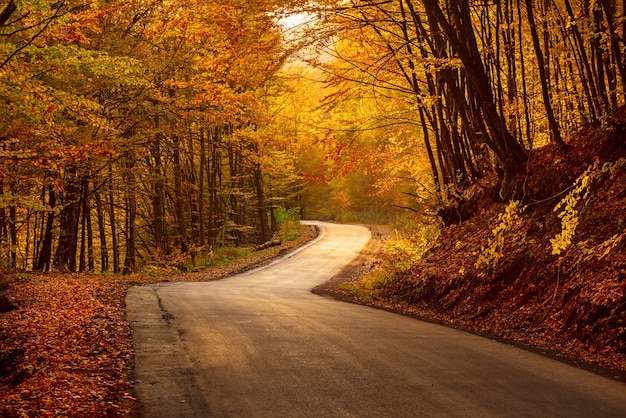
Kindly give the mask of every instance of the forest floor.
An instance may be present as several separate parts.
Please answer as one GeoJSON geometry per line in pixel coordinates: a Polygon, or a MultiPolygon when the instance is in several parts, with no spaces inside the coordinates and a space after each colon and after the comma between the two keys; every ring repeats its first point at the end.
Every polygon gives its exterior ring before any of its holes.
{"type": "Polygon", "coordinates": [[[533,151],[524,178],[520,179],[521,189],[520,203],[512,205],[499,199],[496,185],[483,185],[470,188],[454,211],[446,211],[453,219],[443,228],[434,246],[424,254],[419,262],[380,286],[364,286],[362,276],[381,266],[383,242],[392,235],[387,227],[373,227],[373,239],[364,252],[333,281],[316,289],[317,293],[332,295],[341,299],[395,311],[454,327],[517,345],[621,381],[626,380],[626,108],[602,125],[589,125],[567,139],[568,150],[564,153],[551,145],[533,151]]]}
{"type": "Polygon", "coordinates": [[[124,297],[129,286],[161,282],[216,280],[257,267],[308,242],[318,235],[314,227],[303,227],[299,238],[280,245],[257,251],[217,268],[203,271],[164,275],[133,275],[129,276],[82,274],[44,274],[29,272],[0,276],[0,418],[27,417],[119,417],[138,416],[139,405],[133,391],[132,378],[132,365],[133,357],[131,328],[125,317],[124,297]]]}

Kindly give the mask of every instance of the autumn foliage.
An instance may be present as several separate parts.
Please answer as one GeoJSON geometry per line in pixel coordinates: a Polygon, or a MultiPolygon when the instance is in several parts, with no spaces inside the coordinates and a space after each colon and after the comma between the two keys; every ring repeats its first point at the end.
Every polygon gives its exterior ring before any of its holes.
{"type": "MultiPolygon", "coordinates": [[[[626,42],[625,4],[610,0],[587,1],[355,0],[350,2],[289,0],[59,0],[0,0],[0,273],[0,337],[0,415],[36,415],[121,416],[133,413],[134,401],[128,374],[132,353],[121,300],[130,283],[166,280],[162,275],[206,269],[222,253],[226,264],[239,254],[280,241],[281,227],[302,217],[389,224],[398,231],[372,264],[384,267],[342,290],[362,301],[411,312],[623,372],[625,361],[624,213],[626,42]]],[[[205,272],[176,276],[176,280],[206,279],[205,272]]]]}
{"type": "Polygon", "coordinates": [[[267,242],[278,229],[275,211],[296,206],[299,173],[293,171],[294,155],[270,127],[273,98],[282,93],[275,76],[294,48],[284,43],[278,23],[285,5],[282,1],[90,1],[74,0],[57,2],[12,0],[0,3],[0,194],[1,268],[67,271],[106,271],[131,273],[164,259],[174,264],[225,246],[267,242]]]}
{"type": "Polygon", "coordinates": [[[125,400],[132,400],[132,387],[127,378],[132,354],[129,325],[123,320],[124,315],[121,300],[124,288],[108,280],[96,277],[55,275],[51,276],[24,276],[16,283],[3,292],[4,296],[20,308],[2,314],[1,327],[3,346],[0,352],[1,376],[0,396],[2,405],[1,415],[6,416],[124,416],[126,412],[125,400]]]}

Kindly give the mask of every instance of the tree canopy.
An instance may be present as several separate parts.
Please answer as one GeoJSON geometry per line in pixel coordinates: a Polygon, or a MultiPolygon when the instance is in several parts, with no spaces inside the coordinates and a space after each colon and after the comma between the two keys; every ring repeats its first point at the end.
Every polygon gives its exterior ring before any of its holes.
{"type": "Polygon", "coordinates": [[[139,266],[174,262],[210,252],[216,246],[259,243],[269,240],[278,227],[277,210],[298,210],[303,216],[388,222],[408,214],[434,214],[439,207],[454,206],[469,187],[495,180],[502,199],[524,197],[524,170],[534,148],[554,141],[567,159],[566,136],[583,123],[603,121],[624,102],[624,5],[611,0],[506,1],[368,0],[306,2],[277,0],[165,1],[8,0],[0,3],[0,262],[4,269],[135,271],[139,266]]]}

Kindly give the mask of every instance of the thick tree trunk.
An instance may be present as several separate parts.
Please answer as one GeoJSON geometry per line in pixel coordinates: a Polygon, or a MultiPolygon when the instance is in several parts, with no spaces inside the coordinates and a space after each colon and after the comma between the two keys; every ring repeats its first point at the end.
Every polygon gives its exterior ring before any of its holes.
{"type": "MultiPolygon", "coordinates": [[[[458,0],[449,4],[448,9],[454,24],[449,23],[439,5],[438,0],[422,0],[430,20],[439,26],[448,40],[452,49],[456,53],[463,64],[475,98],[489,132],[491,139],[488,143],[500,161],[504,170],[502,193],[505,198],[514,192],[513,187],[513,178],[524,169],[524,165],[528,158],[526,151],[516,140],[508,130],[506,122],[497,110],[490,84],[484,68],[473,31],[468,0],[458,0]]],[[[433,26],[432,30],[437,30],[433,26]]]]}
{"type": "Polygon", "coordinates": [[[77,169],[74,165],[66,168],[66,175],[62,203],[63,207],[59,216],[59,233],[58,242],[53,262],[54,269],[64,272],[76,272],[76,261],[78,246],[78,233],[80,214],[80,187],[77,175],[77,169]]]}

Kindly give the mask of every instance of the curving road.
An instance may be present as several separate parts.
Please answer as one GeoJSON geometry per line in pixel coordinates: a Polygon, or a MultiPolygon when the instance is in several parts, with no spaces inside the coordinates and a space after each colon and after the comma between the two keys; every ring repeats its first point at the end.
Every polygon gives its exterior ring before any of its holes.
{"type": "Polygon", "coordinates": [[[127,312],[134,334],[136,389],[146,417],[567,417],[626,417],[626,385],[513,347],[459,331],[383,311],[336,301],[313,295],[309,289],[329,279],[354,258],[369,239],[369,231],[364,227],[317,223],[321,230],[320,239],[307,247],[266,267],[220,281],[201,283],[181,283],[134,287],[127,294],[127,312]]]}

